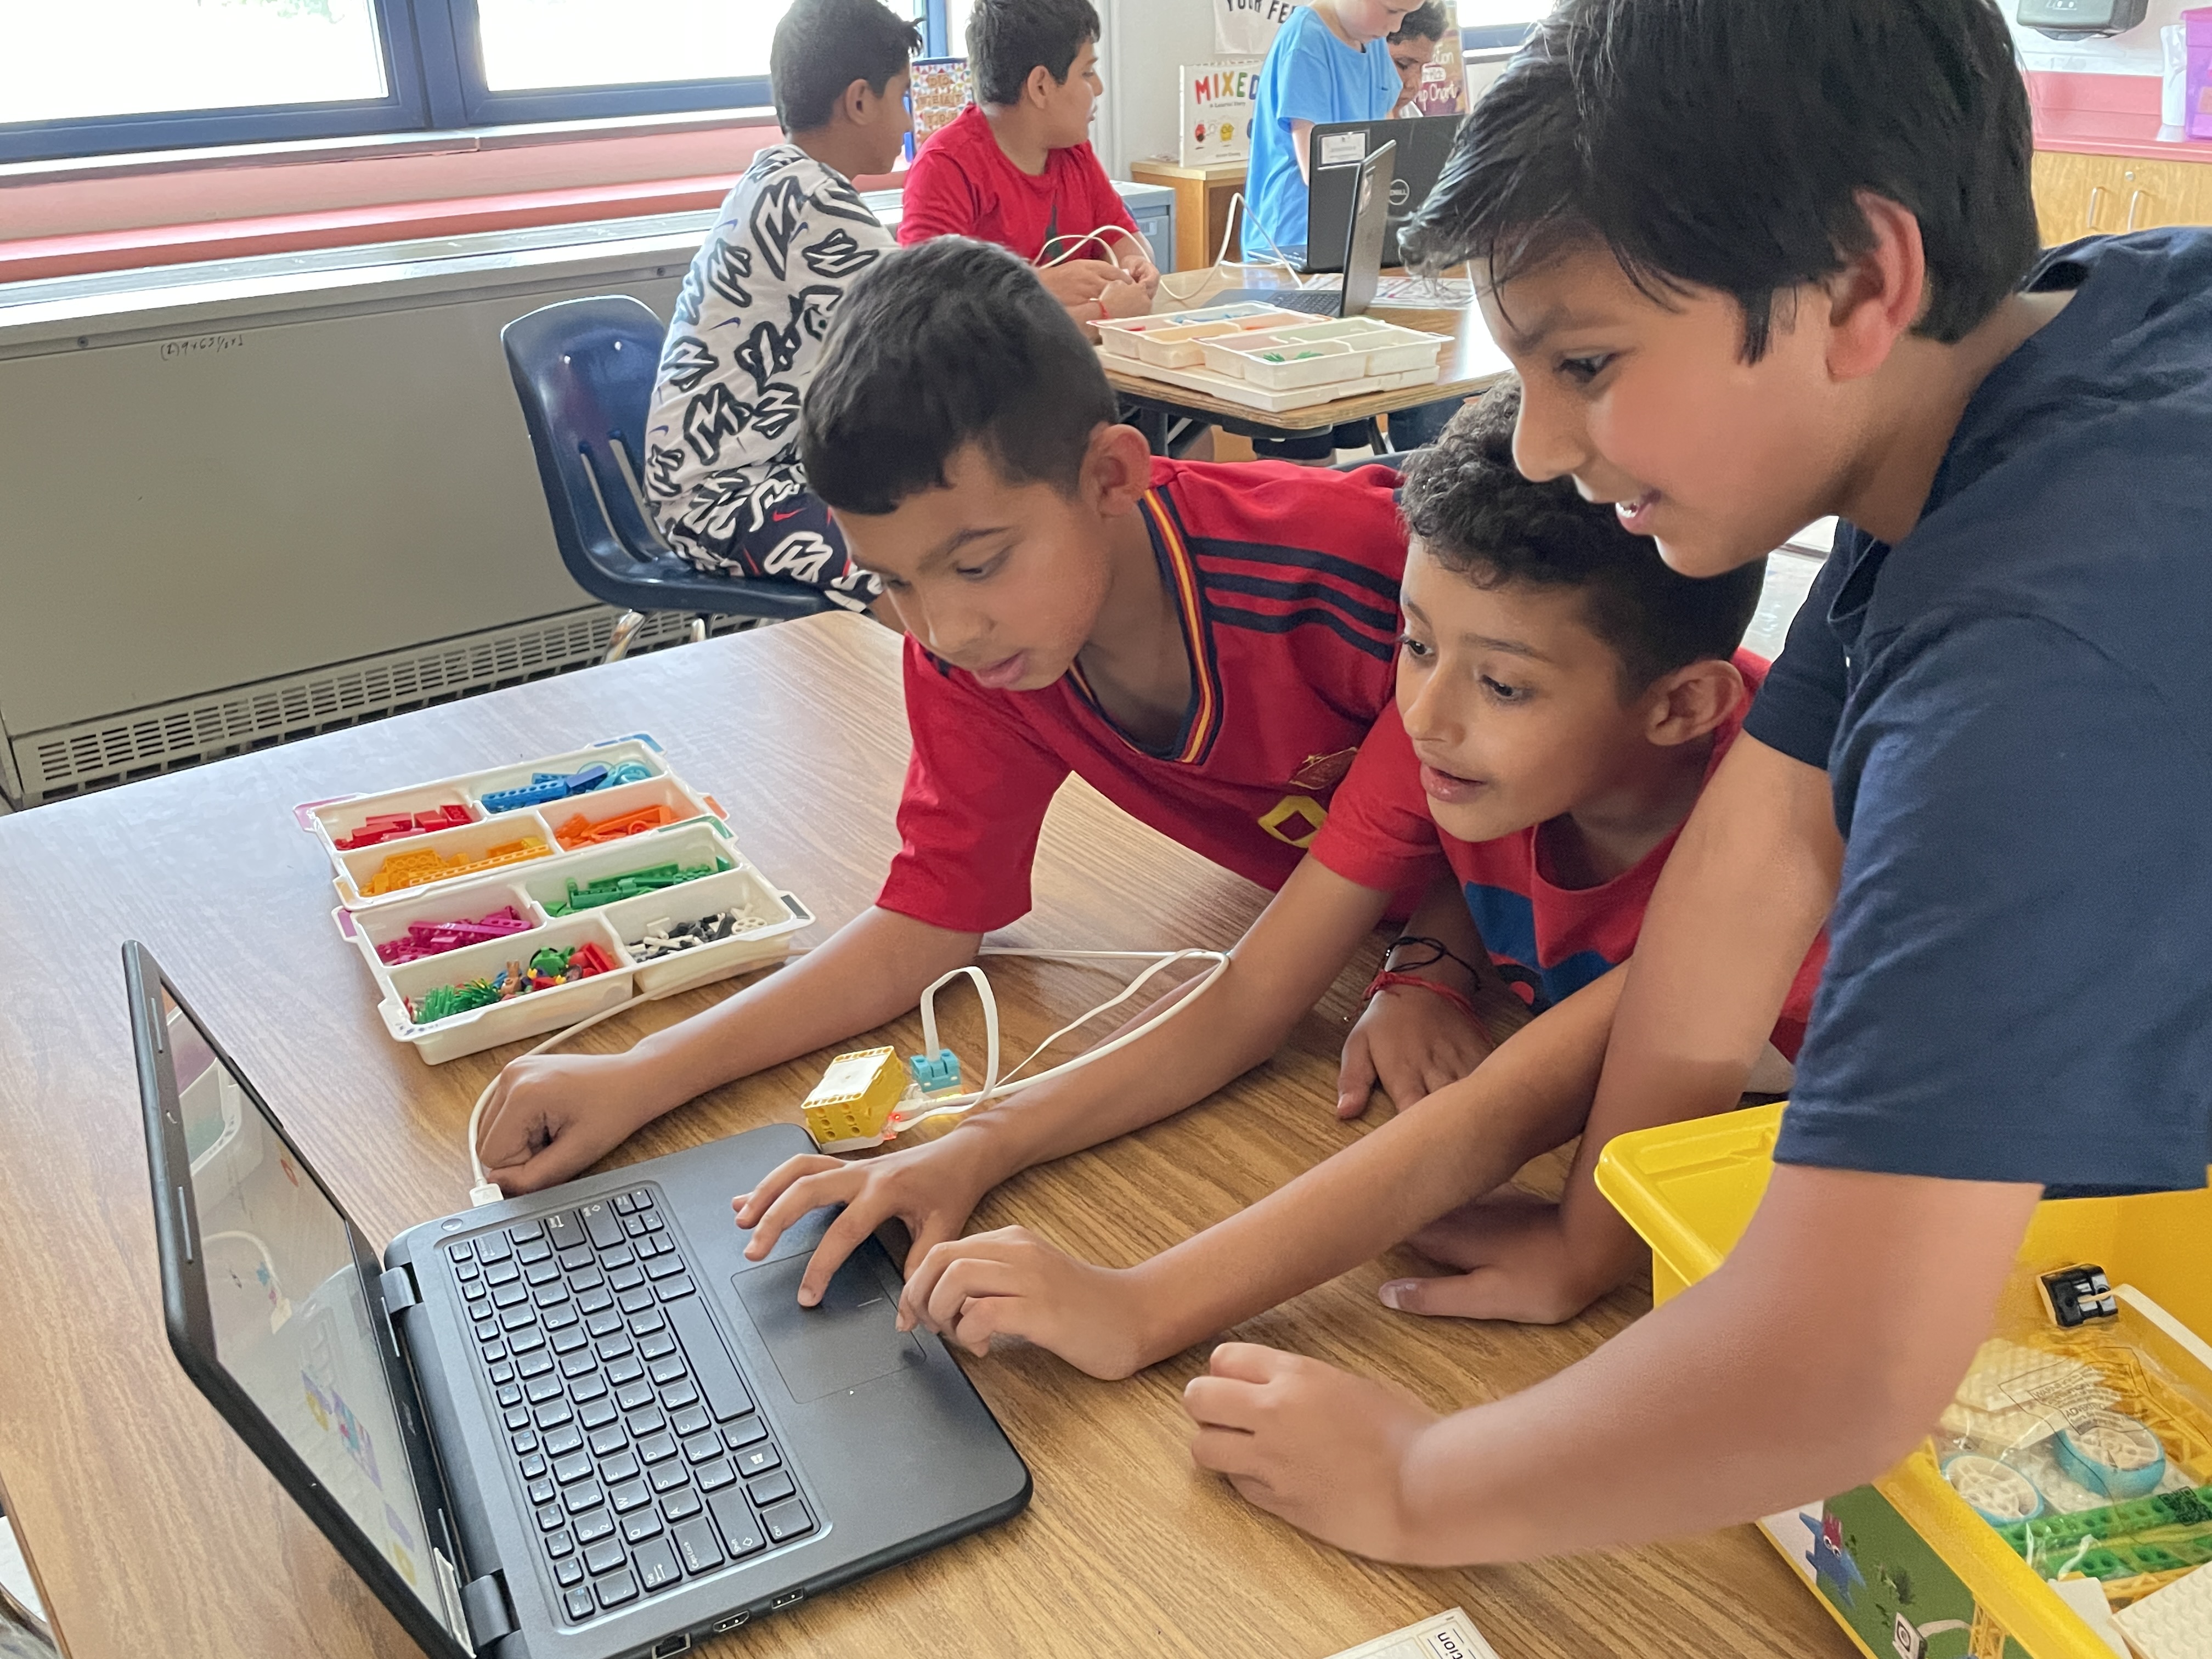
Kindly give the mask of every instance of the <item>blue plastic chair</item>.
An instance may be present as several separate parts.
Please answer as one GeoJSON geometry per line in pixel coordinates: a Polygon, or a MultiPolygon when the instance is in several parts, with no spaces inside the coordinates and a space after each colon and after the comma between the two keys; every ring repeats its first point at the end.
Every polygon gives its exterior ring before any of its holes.
{"type": "Polygon", "coordinates": [[[692,640],[705,638],[708,618],[722,615],[781,621],[833,608],[818,588],[778,578],[721,579],[702,574],[662,541],[644,507],[638,483],[644,476],[644,432],[665,328],[647,306],[625,295],[565,301],[530,313],[503,327],[501,341],[532,442],[560,554],[571,575],[593,599],[623,608],[605,660],[622,659],[649,611],[676,611],[690,615],[692,640]]]}

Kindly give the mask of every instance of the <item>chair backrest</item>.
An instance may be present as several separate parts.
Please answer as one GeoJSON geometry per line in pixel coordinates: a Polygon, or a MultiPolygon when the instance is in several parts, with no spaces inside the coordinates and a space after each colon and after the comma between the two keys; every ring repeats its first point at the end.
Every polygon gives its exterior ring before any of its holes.
{"type": "Polygon", "coordinates": [[[630,581],[675,563],[641,508],[632,482],[644,476],[644,434],[665,326],[647,307],[627,295],[572,300],[542,307],[511,322],[501,331],[501,340],[531,436],[563,563],[582,586],[615,603],[621,599],[599,592],[595,575],[630,581]]]}

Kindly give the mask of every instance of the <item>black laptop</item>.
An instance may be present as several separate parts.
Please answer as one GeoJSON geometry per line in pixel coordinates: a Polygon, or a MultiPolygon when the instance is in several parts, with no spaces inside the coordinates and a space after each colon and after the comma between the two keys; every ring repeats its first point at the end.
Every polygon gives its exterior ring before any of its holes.
{"type": "Polygon", "coordinates": [[[1352,177],[1341,284],[1330,289],[1239,289],[1216,295],[1206,302],[1209,307],[1255,301],[1328,318],[1360,316],[1370,307],[1379,283],[1389,199],[1392,187],[1396,145],[1387,141],[1366,155],[1356,167],[1341,169],[1352,177]]]}
{"type": "Polygon", "coordinates": [[[1401,266],[1400,234],[1406,223],[1424,205],[1450,155],[1462,118],[1451,115],[1377,121],[1317,125],[1310,133],[1310,154],[1316,160],[1309,173],[1309,242],[1303,272],[1327,272],[1346,268],[1335,262],[1338,251],[1346,246],[1352,209],[1352,173],[1357,163],[1387,143],[1395,145],[1394,176],[1388,195],[1388,221],[1380,252],[1382,267],[1401,266]]]}
{"type": "Polygon", "coordinates": [[[828,1212],[784,1237],[764,1263],[744,1262],[729,1199],[811,1141],[798,1125],[779,1125],[410,1228],[379,1258],[239,1070],[137,943],[125,949],[170,1342],[187,1373],[428,1655],[608,1659],[678,1654],[704,1638],[1013,1516],[1030,1493],[1029,1473],[964,1376],[933,1337],[896,1331],[897,1272],[872,1241],[840,1268],[820,1308],[800,1309],[794,1291],[828,1212]]]}

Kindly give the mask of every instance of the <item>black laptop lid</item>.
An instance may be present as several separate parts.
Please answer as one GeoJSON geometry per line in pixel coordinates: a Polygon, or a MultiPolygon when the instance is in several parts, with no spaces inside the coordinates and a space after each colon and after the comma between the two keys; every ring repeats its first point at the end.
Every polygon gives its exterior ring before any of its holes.
{"type": "Polygon", "coordinates": [[[169,1337],[185,1370],[418,1642],[434,1656],[471,1652],[455,1571],[455,1549],[413,1385],[393,1346],[380,1295],[374,1255],[252,1090],[167,983],[149,954],[135,942],[125,947],[169,1337]]]}
{"type": "Polygon", "coordinates": [[[1397,145],[1394,180],[1389,192],[1388,227],[1381,248],[1380,263],[1386,267],[1401,264],[1400,233],[1431,191],[1449,156],[1462,117],[1456,115],[1317,125],[1310,133],[1309,259],[1302,268],[1311,272],[1339,270],[1339,252],[1349,232],[1358,166],[1386,142],[1397,145]]]}
{"type": "Polygon", "coordinates": [[[1371,306],[1379,282],[1382,243],[1388,222],[1388,208],[1396,151],[1395,143],[1384,143],[1364,160],[1358,169],[1343,277],[1340,317],[1362,316],[1371,306]]]}

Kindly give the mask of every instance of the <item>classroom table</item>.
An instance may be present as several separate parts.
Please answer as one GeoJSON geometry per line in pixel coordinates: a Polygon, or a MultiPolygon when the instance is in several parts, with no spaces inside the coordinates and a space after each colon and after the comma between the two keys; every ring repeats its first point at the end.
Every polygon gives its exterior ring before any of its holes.
{"type": "MultiPolygon", "coordinates": [[[[429,1067],[380,1029],[364,966],[333,928],[328,860],[294,823],[292,805],[557,752],[597,738],[651,731],[684,776],[719,796],[748,855],[822,918],[813,940],[869,903],[896,839],[892,817],[907,750],[894,636],[865,619],[836,613],[538,681],[0,818],[0,1486],[64,1648],[76,1659],[395,1656],[414,1651],[401,1630],[189,1383],[166,1346],[118,943],[145,940],[374,1241],[467,1204],[463,1129],[474,1096],[520,1045],[429,1067]]],[[[1188,1463],[1179,1389],[1204,1364],[1204,1344],[1122,1383],[1097,1382],[1026,1348],[963,1363],[1036,1474],[1034,1502],[1014,1521],[750,1626],[714,1650],[757,1655],[1321,1656],[1460,1603],[1508,1659],[1585,1659],[1601,1654],[1845,1659],[1846,1643],[1789,1567],[1747,1528],[1607,1556],[1462,1571],[1406,1571],[1343,1556],[1249,1507],[1188,1463]]],[[[1097,1261],[1133,1263],[1260,1196],[1366,1129],[1333,1116],[1334,1054],[1375,953],[1370,947],[1274,1060],[1202,1107],[1116,1143],[1018,1177],[984,1202],[976,1227],[1020,1222],[1097,1261]]],[[[1261,908],[1261,890],[1157,836],[1072,783],[1053,809],[1036,866],[1036,908],[1008,940],[1083,947],[1225,946],[1261,908]]],[[[1399,1380],[1440,1407],[1474,1402],[1533,1382],[1589,1351],[1650,1305],[1636,1288],[1553,1330],[1422,1321],[1383,1310],[1373,1292],[1403,1254],[1358,1270],[1240,1328],[1240,1334],[1399,1380]]],[[[649,1127],[610,1160],[625,1163],[796,1114],[820,1055],[721,1089],[649,1127]]],[[[1066,964],[993,963],[1011,1048],[1103,999],[1099,975],[1066,964]]],[[[580,1039],[586,1049],[613,1050],[727,994],[727,982],[628,1013],[580,1039]]],[[[973,999],[948,998],[947,1042],[977,1054],[973,999]]],[[[918,1046],[911,1017],[888,1040],[918,1046]]]]}
{"type": "MultiPolygon", "coordinates": [[[[1146,433],[1156,453],[1166,453],[1169,429],[1176,420],[1212,426],[1249,438],[1291,438],[1447,398],[1462,398],[1486,390],[1511,372],[1506,357],[1492,339],[1478,308],[1472,304],[1455,307],[1379,307],[1368,313],[1376,319],[1452,338],[1436,382],[1277,412],[1259,410],[1133,373],[1115,358],[1101,356],[1108,380],[1126,404],[1134,404],[1148,416],[1146,433]]],[[[1196,283],[1187,271],[1167,276],[1152,309],[1157,313],[1200,308],[1218,294],[1232,289],[1291,288],[1293,279],[1276,270],[1213,270],[1196,283]]],[[[1383,274],[1393,278],[1405,274],[1393,269],[1383,274]]]]}

